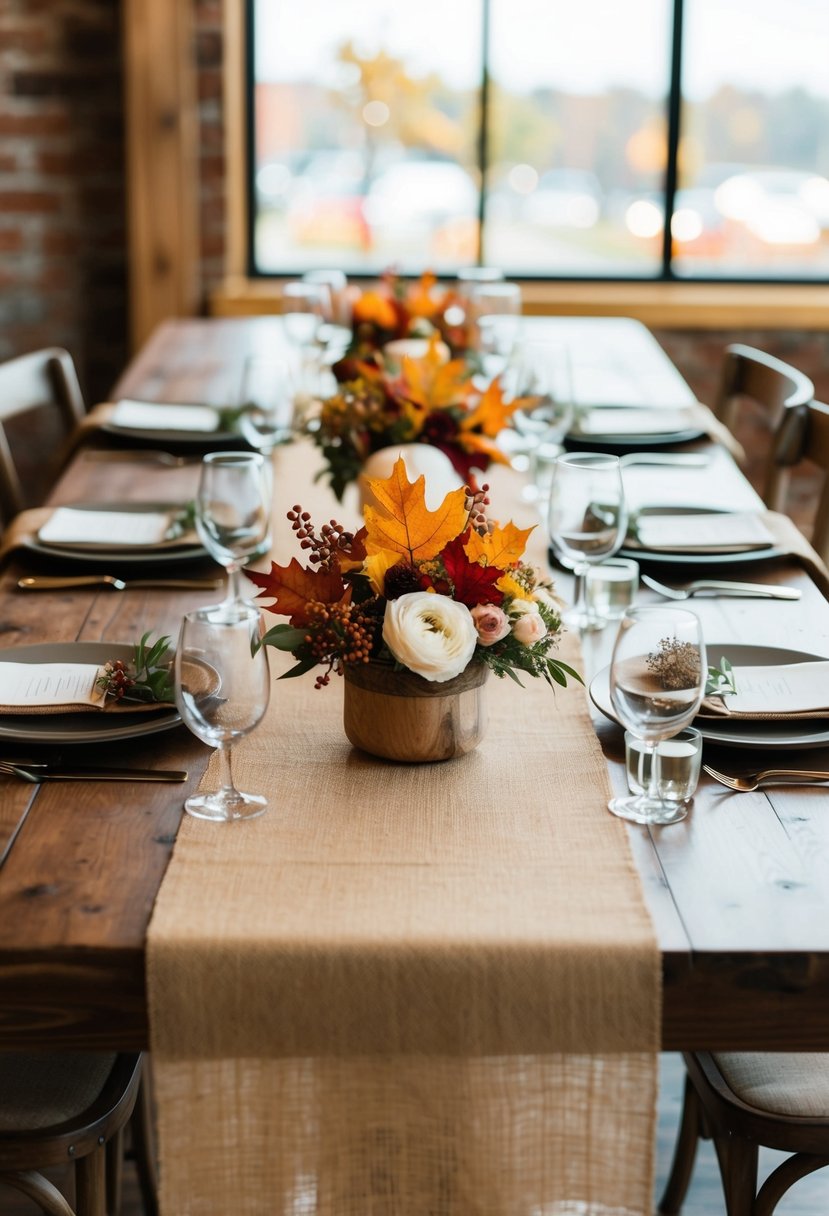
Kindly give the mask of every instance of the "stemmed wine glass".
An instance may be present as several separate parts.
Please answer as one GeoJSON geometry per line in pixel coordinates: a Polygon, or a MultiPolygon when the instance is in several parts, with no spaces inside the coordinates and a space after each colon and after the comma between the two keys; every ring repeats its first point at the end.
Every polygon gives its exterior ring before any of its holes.
{"type": "Polygon", "coordinates": [[[671,607],[632,607],[622,617],[610,667],[610,698],[620,722],[643,742],[643,770],[649,772],[648,789],[641,794],[611,799],[608,805],[611,812],[623,818],[646,824],[669,824],[682,819],[687,814],[683,803],[665,801],[659,794],[659,761],[658,744],[688,726],[698,711],[704,693],[707,671],[706,654],[699,618],[689,610],[671,607]]]}
{"type": "Polygon", "coordinates": [[[299,365],[299,391],[303,407],[318,394],[325,341],[325,333],[333,318],[333,308],[330,288],[327,283],[299,280],[285,283],[282,289],[282,319],[286,336],[297,353],[299,365]]]}
{"type": "Polygon", "coordinates": [[[561,343],[538,341],[522,341],[516,351],[513,382],[514,396],[522,399],[522,403],[510,416],[516,436],[509,442],[513,467],[522,467],[521,455],[527,462],[533,480],[522,491],[525,500],[534,501],[548,497],[554,460],[561,452],[561,441],[571,425],[573,417],[573,392],[569,349],[561,343]]]}
{"type": "Polygon", "coordinates": [[[503,371],[509,359],[518,336],[521,310],[521,290],[519,284],[503,281],[480,281],[469,285],[466,294],[469,318],[477,328],[478,346],[486,374],[493,377],[503,371]]]}
{"type": "Polygon", "coordinates": [[[196,500],[195,523],[198,535],[207,552],[228,571],[228,583],[225,601],[211,609],[215,620],[233,621],[245,616],[249,608],[242,595],[240,574],[244,560],[263,551],[268,543],[270,516],[270,480],[263,456],[252,452],[214,452],[205,456],[196,500]]]}
{"type": "Polygon", "coordinates": [[[573,608],[563,617],[569,626],[579,629],[592,629],[596,623],[587,609],[585,599],[585,576],[590,567],[610,556],[622,545],[627,529],[627,515],[619,457],[600,453],[581,452],[561,455],[556,459],[550,488],[549,533],[553,551],[563,565],[573,569],[575,580],[573,608]]]}
{"type": "Polygon", "coordinates": [[[294,383],[287,364],[279,360],[250,355],[245,361],[240,392],[241,413],[239,423],[242,434],[251,446],[268,456],[277,445],[290,441],[293,433],[294,401],[294,383]]]}
{"type": "Polygon", "coordinates": [[[195,817],[223,821],[255,817],[263,813],[268,801],[262,796],[239,791],[234,785],[231,760],[231,748],[234,742],[251,732],[264,716],[269,701],[270,681],[266,647],[258,646],[261,614],[250,606],[234,620],[217,620],[212,609],[204,608],[186,614],[182,620],[175,660],[175,698],[183,721],[197,737],[220,752],[221,784],[219,791],[193,795],[185,801],[185,810],[195,817]]]}

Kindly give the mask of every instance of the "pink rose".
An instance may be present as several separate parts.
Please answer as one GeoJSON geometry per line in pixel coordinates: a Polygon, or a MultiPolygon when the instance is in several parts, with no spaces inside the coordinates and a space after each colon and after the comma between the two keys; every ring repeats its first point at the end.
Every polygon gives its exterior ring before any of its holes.
{"type": "Polygon", "coordinates": [[[478,636],[478,640],[481,645],[490,646],[504,638],[510,632],[510,623],[508,618],[500,607],[490,604],[473,606],[471,613],[478,636]]]}
{"type": "Polygon", "coordinates": [[[530,646],[540,641],[546,636],[547,628],[535,602],[531,601],[518,601],[512,605],[513,614],[520,607],[520,614],[512,624],[513,635],[520,644],[530,646]]]}

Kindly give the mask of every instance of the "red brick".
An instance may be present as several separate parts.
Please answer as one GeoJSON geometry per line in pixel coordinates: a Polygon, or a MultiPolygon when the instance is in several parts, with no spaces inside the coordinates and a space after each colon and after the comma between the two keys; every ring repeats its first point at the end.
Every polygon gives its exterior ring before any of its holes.
{"type": "Polygon", "coordinates": [[[66,134],[70,129],[69,115],[61,110],[25,114],[0,111],[0,136],[13,136],[34,137],[66,134]]]}
{"type": "Polygon", "coordinates": [[[56,195],[40,191],[9,190],[0,192],[0,214],[20,213],[27,214],[53,213],[60,209],[60,200],[56,195]]]}
{"type": "Polygon", "coordinates": [[[23,234],[19,229],[0,229],[0,252],[8,253],[21,251],[24,245],[23,234]]]}

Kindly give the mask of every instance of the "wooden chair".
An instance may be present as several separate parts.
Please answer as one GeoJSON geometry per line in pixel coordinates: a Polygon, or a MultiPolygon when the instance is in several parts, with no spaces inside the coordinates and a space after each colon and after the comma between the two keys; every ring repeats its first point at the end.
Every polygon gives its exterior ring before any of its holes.
{"type": "MultiPolygon", "coordinates": [[[[713,409],[715,414],[732,432],[736,432],[741,403],[747,398],[759,404],[763,413],[762,427],[773,436],[777,434],[785,416],[791,411],[805,407],[814,398],[814,385],[810,379],[791,365],[748,346],[736,344],[726,348],[717,395],[713,409]]],[[[773,510],[783,510],[789,481],[789,466],[774,458],[773,440],[762,445],[768,450],[761,473],[761,494],[766,505],[773,510]]],[[[749,451],[756,450],[758,434],[744,444],[749,451]]]]}
{"type": "Polygon", "coordinates": [[[86,410],[72,359],[68,352],[59,348],[49,348],[15,358],[0,365],[0,519],[6,522],[22,509],[42,502],[69,454],[72,435],[86,410]]]}
{"type": "Polygon", "coordinates": [[[822,489],[819,496],[814,521],[811,543],[825,562],[829,562],[829,406],[813,400],[807,406],[795,411],[787,412],[778,430],[771,459],[782,469],[787,469],[804,459],[817,466],[824,476],[822,489]]]}
{"type": "Polygon", "coordinates": [[[782,1196],[797,1180],[829,1164],[829,1054],[801,1053],[685,1053],[686,1077],[684,1107],[671,1173],[657,1210],[665,1216],[673,1216],[680,1211],[691,1177],[699,1137],[712,1139],[719,1163],[728,1216],[770,1216],[782,1196]],[[761,1146],[794,1154],[773,1170],[757,1192],[758,1150],[761,1146]]]}
{"type": "Polygon", "coordinates": [[[142,1056],[97,1053],[0,1053],[0,1183],[6,1183],[31,1198],[47,1216],[117,1216],[120,1200],[124,1129],[130,1121],[133,1149],[146,1216],[158,1216],[148,1089],[142,1082],[142,1056]],[[41,1172],[49,1167],[74,1164],[75,1208],[41,1172]]]}

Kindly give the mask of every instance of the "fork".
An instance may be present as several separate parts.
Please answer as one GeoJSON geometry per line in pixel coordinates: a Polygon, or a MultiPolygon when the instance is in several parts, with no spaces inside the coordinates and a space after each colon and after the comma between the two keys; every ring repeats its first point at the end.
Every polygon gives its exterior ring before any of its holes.
{"type": "Polygon", "coordinates": [[[138,449],[129,451],[117,451],[105,449],[88,449],[83,452],[84,459],[108,463],[133,462],[153,463],[173,468],[180,468],[197,461],[194,457],[178,456],[165,451],[157,450],[138,449]]]}
{"type": "Polygon", "coordinates": [[[647,574],[642,573],[641,579],[648,586],[669,599],[678,600],[685,600],[702,591],[710,591],[725,595],[788,600],[800,600],[801,592],[797,589],[770,585],[716,580],[698,580],[690,583],[684,588],[675,588],[666,586],[647,574]]]}
{"type": "Polygon", "coordinates": [[[703,770],[722,784],[733,790],[741,792],[751,792],[767,781],[798,784],[829,782],[829,772],[804,770],[770,769],[740,777],[724,774],[704,764],[703,770]]]}

